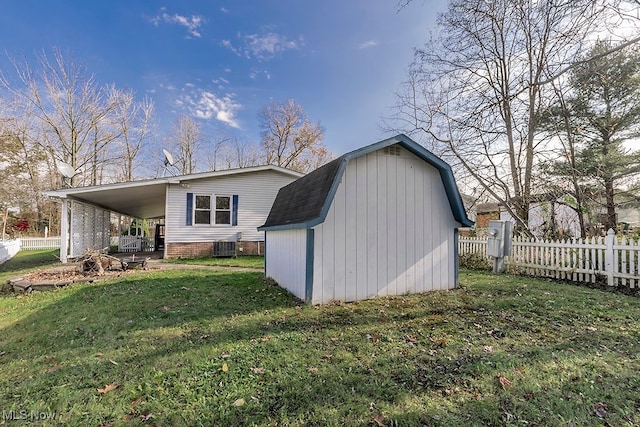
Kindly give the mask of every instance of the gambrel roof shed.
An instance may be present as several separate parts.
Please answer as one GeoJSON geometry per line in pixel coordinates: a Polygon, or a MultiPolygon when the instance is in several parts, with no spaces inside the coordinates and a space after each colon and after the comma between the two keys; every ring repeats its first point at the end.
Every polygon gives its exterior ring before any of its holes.
{"type": "Polygon", "coordinates": [[[467,217],[451,168],[447,163],[406,136],[401,134],[348,153],[280,189],[265,223],[259,230],[266,230],[266,273],[300,298],[316,303],[322,303],[334,300],[357,300],[379,295],[422,291],[428,283],[429,289],[454,287],[457,280],[457,228],[473,225],[467,217]],[[402,282],[399,288],[396,278],[402,282]]]}

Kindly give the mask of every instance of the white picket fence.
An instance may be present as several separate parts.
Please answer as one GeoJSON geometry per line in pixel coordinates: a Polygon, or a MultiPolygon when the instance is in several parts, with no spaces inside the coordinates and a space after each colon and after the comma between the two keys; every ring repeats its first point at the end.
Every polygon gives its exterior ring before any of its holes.
{"type": "Polygon", "coordinates": [[[132,236],[120,236],[118,242],[118,252],[134,252],[149,251],[153,251],[153,239],[148,237],[132,236]]]}
{"type": "MultiPolygon", "coordinates": [[[[20,250],[31,250],[52,249],[56,249],[60,248],[60,237],[50,237],[46,238],[20,238],[21,244],[20,250]]],[[[148,249],[149,246],[153,244],[152,239],[148,238],[144,238],[142,242],[141,239],[134,236],[110,236],[110,245],[117,246],[130,247],[129,249],[144,250],[143,247],[148,249]],[[137,240],[139,241],[140,249],[136,249],[136,243],[131,243],[137,240]]]]}
{"type": "Polygon", "coordinates": [[[60,237],[49,237],[45,238],[21,238],[21,250],[32,250],[51,249],[55,249],[60,248],[60,237]]]}
{"type": "MultiPolygon", "coordinates": [[[[513,239],[511,255],[506,258],[506,264],[510,270],[534,276],[547,277],[578,282],[605,283],[611,286],[621,286],[636,288],[640,286],[639,268],[640,264],[640,240],[623,237],[618,239],[611,229],[606,237],[560,241],[547,241],[517,237],[513,239]]],[[[459,254],[479,253],[486,258],[487,238],[460,237],[459,242],[459,254]]]]}

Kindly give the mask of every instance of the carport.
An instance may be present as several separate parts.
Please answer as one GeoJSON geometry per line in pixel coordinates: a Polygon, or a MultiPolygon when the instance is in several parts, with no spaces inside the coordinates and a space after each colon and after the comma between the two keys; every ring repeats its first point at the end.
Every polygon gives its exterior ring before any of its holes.
{"type": "Polygon", "coordinates": [[[138,219],[161,219],[165,217],[166,207],[166,188],[171,183],[180,183],[181,176],[155,179],[77,188],[62,189],[44,193],[50,197],[60,199],[62,207],[61,212],[61,239],[60,258],[63,263],[67,262],[68,257],[75,257],[81,255],[89,247],[97,248],[108,246],[110,237],[109,229],[111,213],[127,216],[138,219]]]}

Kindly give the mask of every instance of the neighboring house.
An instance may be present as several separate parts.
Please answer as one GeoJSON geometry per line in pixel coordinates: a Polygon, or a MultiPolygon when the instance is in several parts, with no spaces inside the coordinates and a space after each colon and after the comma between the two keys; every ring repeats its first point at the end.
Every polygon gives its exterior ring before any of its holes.
{"type": "Polygon", "coordinates": [[[88,248],[101,248],[109,245],[110,214],[114,213],[142,219],[164,219],[164,258],[213,256],[214,242],[237,242],[236,248],[244,254],[263,253],[264,233],[256,229],[264,222],[279,189],[303,175],[277,166],[270,165],[167,177],[149,180],[56,190],[45,194],[62,200],[62,215],[61,228],[67,231],[67,238],[62,238],[61,257],[65,263],[67,256],[75,257],[80,255],[88,248]]]}
{"type": "Polygon", "coordinates": [[[376,296],[395,295],[454,288],[457,283],[457,228],[473,225],[467,217],[452,171],[448,164],[406,136],[400,135],[348,153],[314,171],[281,189],[261,230],[266,232],[266,256],[265,275],[272,278],[299,298],[314,304],[327,303],[334,300],[349,301],[368,299],[376,296]]]}
{"type": "MultiPolygon", "coordinates": [[[[528,223],[529,228],[535,237],[542,238],[549,238],[580,237],[581,233],[579,219],[576,210],[572,207],[575,199],[570,194],[560,195],[552,193],[534,194],[530,203],[528,223]]],[[[637,206],[637,202],[631,201],[617,202],[616,209],[616,215],[620,231],[630,228],[636,228],[640,226],[640,211],[637,206]]],[[[592,235],[604,235],[606,231],[602,225],[606,220],[606,210],[602,204],[595,207],[590,207],[584,218],[588,233],[592,235]]],[[[502,210],[500,214],[500,219],[515,222],[509,212],[502,210]]]]}

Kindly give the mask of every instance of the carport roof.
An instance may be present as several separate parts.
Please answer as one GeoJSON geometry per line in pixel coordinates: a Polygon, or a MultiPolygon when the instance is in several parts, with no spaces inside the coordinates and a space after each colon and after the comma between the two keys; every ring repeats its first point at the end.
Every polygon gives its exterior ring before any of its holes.
{"type": "Polygon", "coordinates": [[[161,218],[165,216],[166,198],[166,188],[168,184],[180,184],[188,181],[270,170],[272,170],[298,178],[304,175],[303,174],[273,165],[267,165],[201,173],[111,184],[55,190],[44,193],[49,197],[74,200],[98,206],[107,210],[137,218],[161,218]]]}

